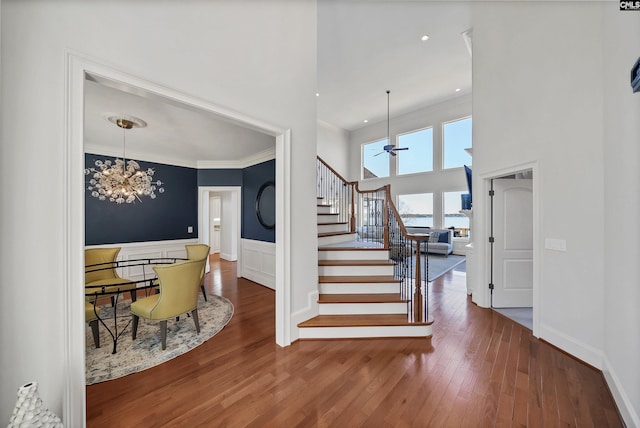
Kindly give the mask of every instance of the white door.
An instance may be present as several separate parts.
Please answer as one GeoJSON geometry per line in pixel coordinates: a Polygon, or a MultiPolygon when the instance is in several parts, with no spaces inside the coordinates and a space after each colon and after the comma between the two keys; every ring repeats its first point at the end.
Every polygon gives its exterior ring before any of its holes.
{"type": "Polygon", "coordinates": [[[518,307],[533,307],[533,192],[531,179],[494,179],[493,183],[494,195],[492,199],[493,221],[493,281],[492,306],[497,308],[518,307]]]}

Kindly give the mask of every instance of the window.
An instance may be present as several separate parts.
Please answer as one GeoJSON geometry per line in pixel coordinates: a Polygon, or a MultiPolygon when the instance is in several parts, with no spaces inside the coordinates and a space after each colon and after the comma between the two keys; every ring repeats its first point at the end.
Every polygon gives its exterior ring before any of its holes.
{"type": "Polygon", "coordinates": [[[433,193],[424,193],[420,194],[414,194],[398,195],[398,211],[405,226],[424,227],[433,227],[433,193]]]}
{"type": "Polygon", "coordinates": [[[459,191],[459,192],[443,192],[444,212],[444,223],[443,221],[444,228],[454,227],[455,231],[454,236],[467,237],[469,234],[469,218],[459,212],[461,209],[461,195],[466,192],[459,191]]]}
{"type": "Polygon", "coordinates": [[[399,152],[397,158],[397,175],[408,174],[431,171],[433,170],[433,128],[424,129],[404,134],[398,136],[398,147],[404,147],[409,148],[408,152],[399,152]]]}
{"type": "Polygon", "coordinates": [[[443,124],[443,169],[462,167],[465,165],[471,165],[472,160],[471,156],[464,149],[472,147],[472,117],[454,121],[443,124]]]}
{"type": "Polygon", "coordinates": [[[362,179],[381,177],[389,177],[389,156],[385,153],[383,148],[387,143],[387,139],[381,140],[369,143],[363,144],[362,149],[362,179]]]}

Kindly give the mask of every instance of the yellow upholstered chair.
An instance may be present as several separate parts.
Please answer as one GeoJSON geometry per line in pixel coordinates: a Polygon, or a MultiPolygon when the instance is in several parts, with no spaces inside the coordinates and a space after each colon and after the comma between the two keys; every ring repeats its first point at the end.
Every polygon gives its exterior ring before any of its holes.
{"type": "Polygon", "coordinates": [[[205,300],[207,302],[207,298],[204,285],[204,278],[206,266],[206,258],[209,256],[210,248],[207,244],[193,244],[189,245],[185,245],[188,260],[205,260],[205,264],[203,266],[200,279],[200,287],[205,300]]]}
{"type": "Polygon", "coordinates": [[[94,312],[94,304],[85,301],[85,321],[88,323],[92,330],[93,338],[96,349],[100,347],[100,343],[98,325],[97,313],[99,316],[100,310],[97,306],[94,312]]]}
{"type": "MultiPolygon", "coordinates": [[[[112,247],[110,248],[99,248],[85,249],[85,285],[87,294],[94,292],[105,293],[116,293],[120,291],[129,291],[131,296],[132,301],[136,301],[136,283],[130,280],[120,277],[116,271],[116,259],[121,247],[112,247]]],[[[112,304],[114,300],[112,296],[112,304]]]]}
{"type": "Polygon", "coordinates": [[[200,331],[197,308],[201,271],[205,262],[204,260],[194,260],[180,261],[173,264],[161,265],[152,266],[157,275],[160,286],[160,293],[148,297],[142,298],[131,304],[132,320],[132,338],[136,339],[138,323],[140,317],[151,320],[160,321],[162,344],[162,350],[166,349],[167,320],[174,318],[186,313],[191,313],[196,329],[196,334],[200,331]]]}

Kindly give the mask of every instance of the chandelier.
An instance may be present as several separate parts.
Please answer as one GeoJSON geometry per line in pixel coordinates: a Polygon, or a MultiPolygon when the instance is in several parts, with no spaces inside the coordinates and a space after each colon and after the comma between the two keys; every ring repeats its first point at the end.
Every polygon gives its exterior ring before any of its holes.
{"type": "Polygon", "coordinates": [[[142,202],[141,196],[148,196],[152,199],[156,198],[156,190],[160,193],[165,192],[160,180],[152,181],[154,171],[151,167],[144,171],[140,170],[139,164],[135,161],[126,159],[125,150],[126,139],[125,138],[126,130],[145,127],[147,123],[142,120],[134,117],[121,115],[107,117],[108,120],[123,129],[123,154],[122,159],[116,158],[114,162],[110,160],[95,160],[95,166],[84,170],[85,175],[92,175],[87,188],[91,192],[91,196],[119,204],[126,203],[135,203],[136,199],[142,202]]]}

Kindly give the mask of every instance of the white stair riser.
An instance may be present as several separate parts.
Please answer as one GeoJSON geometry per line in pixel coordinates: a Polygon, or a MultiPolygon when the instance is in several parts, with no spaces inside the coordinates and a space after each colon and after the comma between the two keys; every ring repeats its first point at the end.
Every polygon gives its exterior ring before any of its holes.
{"type": "Polygon", "coordinates": [[[400,284],[396,282],[389,283],[319,283],[319,290],[320,294],[385,294],[400,293],[400,284]]]}
{"type": "Polygon", "coordinates": [[[368,250],[352,250],[346,251],[324,250],[318,250],[318,260],[380,260],[384,261],[388,260],[388,251],[368,250]]]}
{"type": "Polygon", "coordinates": [[[319,276],[379,276],[394,275],[394,267],[391,265],[385,265],[383,266],[318,266],[318,272],[319,276]]]}
{"type": "Polygon", "coordinates": [[[299,328],[299,339],[318,339],[341,338],[361,338],[384,337],[422,337],[426,338],[432,336],[432,330],[431,325],[411,325],[407,326],[378,326],[356,327],[325,327],[299,328]]]}
{"type": "Polygon", "coordinates": [[[318,246],[321,246],[347,242],[355,240],[356,233],[350,233],[346,234],[331,236],[318,237],[318,246]]]}
{"type": "Polygon", "coordinates": [[[319,315],[329,315],[376,314],[407,314],[407,302],[386,302],[384,303],[320,303],[319,308],[319,315]]]}
{"type": "Polygon", "coordinates": [[[332,223],[340,221],[344,221],[345,220],[341,220],[339,215],[327,214],[318,214],[317,217],[317,223],[319,224],[332,223]]]}
{"type": "Polygon", "coordinates": [[[328,214],[332,212],[332,207],[330,206],[318,206],[317,209],[317,213],[320,214],[328,214]]]}
{"type": "Polygon", "coordinates": [[[317,227],[318,233],[342,232],[347,232],[348,230],[348,225],[346,224],[318,224],[317,227]]]}

